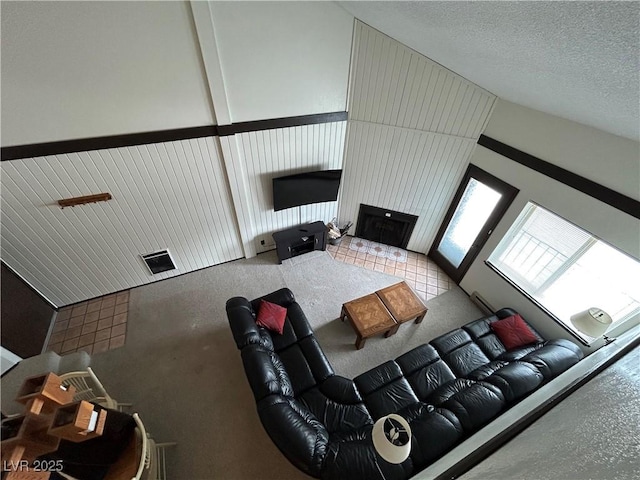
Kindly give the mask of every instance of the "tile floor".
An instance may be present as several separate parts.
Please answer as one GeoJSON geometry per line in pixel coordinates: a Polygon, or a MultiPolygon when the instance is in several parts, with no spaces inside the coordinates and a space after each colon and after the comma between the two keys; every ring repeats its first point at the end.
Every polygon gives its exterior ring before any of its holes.
{"type": "Polygon", "coordinates": [[[46,349],[61,354],[84,350],[89,354],[102,352],[125,345],[129,300],[129,291],[124,291],[65,307],[59,310],[56,317],[52,333],[46,349]]]}
{"type": "Polygon", "coordinates": [[[350,248],[350,243],[358,241],[355,237],[347,236],[342,241],[339,246],[327,245],[327,250],[337,260],[349,264],[353,264],[367,269],[386,273],[403,278],[423,299],[428,300],[447,291],[455,285],[443,271],[430,259],[426,255],[413,252],[407,252],[406,262],[399,262],[395,260],[350,248]]]}

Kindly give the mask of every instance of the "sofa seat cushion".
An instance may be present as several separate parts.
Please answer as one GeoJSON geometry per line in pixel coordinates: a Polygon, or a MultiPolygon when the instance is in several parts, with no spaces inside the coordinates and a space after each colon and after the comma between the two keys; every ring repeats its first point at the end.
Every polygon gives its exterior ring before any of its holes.
{"type": "Polygon", "coordinates": [[[400,367],[417,396],[420,400],[424,400],[442,385],[456,378],[447,364],[441,359],[433,346],[426,344],[417,347],[397,358],[396,362],[400,367]]]}
{"type": "Polygon", "coordinates": [[[558,375],[577,363],[583,356],[581,349],[574,343],[565,339],[555,339],[547,342],[521,358],[521,361],[530,363],[538,369],[547,381],[558,375]]]}
{"type": "Polygon", "coordinates": [[[294,395],[298,396],[307,390],[315,386],[333,374],[333,371],[315,337],[306,337],[284,349],[281,349],[277,354],[289,375],[294,391],[294,395]]]}
{"type": "Polygon", "coordinates": [[[524,362],[517,362],[493,361],[469,374],[468,378],[478,381],[483,381],[491,384],[500,389],[507,403],[516,401],[537,388],[543,383],[544,377],[536,367],[531,364],[524,362]]]}
{"type": "Polygon", "coordinates": [[[457,417],[466,433],[471,433],[487,423],[501,412],[506,407],[506,401],[500,389],[489,383],[483,382],[474,382],[469,387],[461,390],[453,395],[439,406],[450,411],[457,417]]]}
{"type": "Polygon", "coordinates": [[[431,406],[422,403],[418,412],[414,411],[408,420],[412,431],[412,446],[410,457],[413,461],[414,467],[418,470],[424,468],[460,441],[464,434],[463,428],[456,416],[448,410],[439,408],[435,409],[431,406]]]}
{"type": "Polygon", "coordinates": [[[506,404],[504,396],[499,388],[487,382],[479,382],[469,379],[458,378],[440,387],[427,399],[427,403],[449,410],[457,417],[466,431],[470,432],[487,422],[501,411],[506,404]]]}
{"type": "Polygon", "coordinates": [[[397,465],[382,460],[375,450],[371,437],[372,425],[370,425],[349,433],[331,434],[323,467],[321,478],[329,480],[367,480],[383,478],[390,480],[404,480],[412,476],[414,472],[413,464],[410,456],[404,463],[397,465]]]}
{"type": "Polygon", "coordinates": [[[404,377],[397,363],[392,361],[389,361],[360,375],[353,380],[358,388],[371,415],[374,420],[390,413],[394,413],[406,406],[419,401],[408,382],[404,377]]]}
{"type": "Polygon", "coordinates": [[[318,386],[302,394],[299,400],[323,423],[329,433],[333,434],[337,432],[349,432],[360,428],[367,425],[372,425],[373,421],[367,409],[362,402],[356,403],[340,403],[330,398],[322,392],[318,386]]]}

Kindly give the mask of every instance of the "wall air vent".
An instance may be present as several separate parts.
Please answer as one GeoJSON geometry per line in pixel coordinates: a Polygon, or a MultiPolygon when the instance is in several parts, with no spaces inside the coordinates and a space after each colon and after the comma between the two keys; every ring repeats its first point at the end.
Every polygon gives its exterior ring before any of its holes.
{"type": "Polygon", "coordinates": [[[155,252],[141,255],[142,258],[152,274],[156,274],[175,269],[176,268],[175,263],[171,255],[168,250],[163,250],[155,252]]]}

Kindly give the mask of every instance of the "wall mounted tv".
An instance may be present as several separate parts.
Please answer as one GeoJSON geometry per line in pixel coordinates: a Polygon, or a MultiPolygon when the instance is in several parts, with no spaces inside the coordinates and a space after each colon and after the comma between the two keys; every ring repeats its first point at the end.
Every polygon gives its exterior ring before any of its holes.
{"type": "Polygon", "coordinates": [[[323,170],[273,178],[273,194],[274,210],[277,211],[297,206],[323,202],[336,201],[341,178],[342,170],[323,170]]]}

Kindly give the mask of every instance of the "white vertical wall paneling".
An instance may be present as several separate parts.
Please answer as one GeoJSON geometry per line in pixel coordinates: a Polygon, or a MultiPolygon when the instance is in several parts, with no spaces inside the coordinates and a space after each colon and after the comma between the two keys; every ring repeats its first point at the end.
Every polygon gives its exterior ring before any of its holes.
{"type": "Polygon", "coordinates": [[[238,232],[226,177],[214,138],[197,139],[2,162],[3,213],[2,218],[2,258],[50,301],[58,307],[242,257],[238,232]],[[139,255],[168,247],[176,262],[177,269],[151,276],[139,255]],[[109,191],[114,197],[109,201],[61,209],[56,203],[58,199],[109,191]]]}
{"type": "Polygon", "coordinates": [[[231,192],[235,213],[238,223],[240,236],[245,257],[249,258],[256,255],[256,251],[254,243],[254,223],[250,201],[248,180],[245,170],[245,164],[240,146],[239,137],[236,135],[220,137],[220,144],[231,192]]]}
{"type": "Polygon", "coordinates": [[[350,95],[350,119],[441,133],[455,134],[469,138],[477,138],[481,132],[486,116],[495,96],[378,31],[356,20],[356,46],[358,50],[353,57],[354,61],[350,95]],[[469,87],[476,93],[471,96],[467,95],[469,87]]]}
{"type": "MultiPolygon", "coordinates": [[[[237,138],[238,152],[232,157],[227,158],[228,169],[240,184],[245,185],[247,198],[243,202],[247,210],[244,215],[253,220],[251,227],[246,226],[242,241],[250,243],[257,253],[273,248],[271,233],[303,223],[320,220],[327,222],[337,215],[337,201],[292,208],[276,212],[273,210],[272,189],[272,178],[307,171],[343,168],[343,148],[345,140],[346,122],[327,123],[242,133],[233,136],[237,138]],[[265,241],[265,246],[260,244],[261,239],[265,241]]],[[[223,142],[232,142],[233,140],[223,138],[223,142]]]]}
{"type": "Polygon", "coordinates": [[[442,216],[467,164],[467,160],[475,144],[473,140],[445,135],[361,122],[351,121],[348,128],[346,157],[349,161],[345,162],[342,192],[339,213],[341,221],[356,221],[360,203],[376,206],[420,216],[408,247],[417,251],[426,251],[432,241],[442,216]]]}
{"type": "Polygon", "coordinates": [[[387,36],[356,20],[350,82],[349,101],[350,118],[346,136],[345,172],[339,206],[340,221],[356,221],[360,203],[417,215],[419,219],[409,244],[410,249],[424,252],[428,250],[469,159],[478,137],[485,125],[495,101],[495,96],[387,36]]]}

